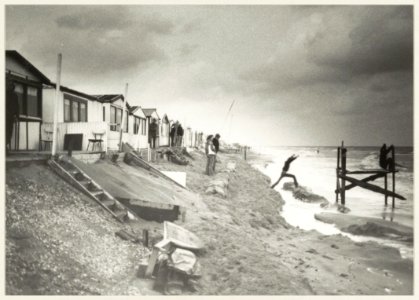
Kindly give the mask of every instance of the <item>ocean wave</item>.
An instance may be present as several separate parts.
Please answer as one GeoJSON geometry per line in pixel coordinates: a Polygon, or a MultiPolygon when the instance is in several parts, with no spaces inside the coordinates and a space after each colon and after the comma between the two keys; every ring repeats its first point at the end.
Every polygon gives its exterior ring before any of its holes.
{"type": "Polygon", "coordinates": [[[370,152],[366,157],[362,159],[360,163],[360,167],[363,169],[373,169],[378,167],[379,165],[379,155],[375,152],[370,152]]]}

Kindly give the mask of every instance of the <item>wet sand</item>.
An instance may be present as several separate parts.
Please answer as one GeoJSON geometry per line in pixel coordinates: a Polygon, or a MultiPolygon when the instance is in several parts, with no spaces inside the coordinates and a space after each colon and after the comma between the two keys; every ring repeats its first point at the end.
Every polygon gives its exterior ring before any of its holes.
{"type": "Polygon", "coordinates": [[[279,213],[283,203],[280,193],[269,188],[270,180],[236,155],[222,154],[217,169],[221,170],[230,161],[236,161],[236,172],[231,174],[226,198],[204,194],[206,184],[212,179],[204,175],[205,157],[201,152],[192,152],[194,159],[189,166],[178,166],[162,161],[155,167],[166,170],[185,171],[187,175],[187,187],[200,195],[208,207],[208,211],[202,210],[186,219],[184,226],[202,238],[207,246],[206,252],[200,259],[203,268],[202,289],[200,294],[264,295],[378,295],[413,294],[413,262],[409,259],[402,259],[397,249],[384,246],[375,242],[357,243],[342,235],[324,236],[315,231],[305,231],[288,225],[279,213]]]}

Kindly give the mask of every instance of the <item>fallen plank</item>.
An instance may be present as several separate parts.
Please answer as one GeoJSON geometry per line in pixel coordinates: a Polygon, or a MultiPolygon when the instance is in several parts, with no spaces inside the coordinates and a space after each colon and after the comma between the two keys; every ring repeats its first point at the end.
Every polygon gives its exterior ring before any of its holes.
{"type": "Polygon", "coordinates": [[[352,183],[352,184],[356,184],[356,185],[369,190],[386,195],[388,196],[397,198],[401,200],[405,200],[407,199],[398,194],[391,191],[386,190],[383,188],[362,181],[351,177],[340,174],[339,177],[352,183]]]}

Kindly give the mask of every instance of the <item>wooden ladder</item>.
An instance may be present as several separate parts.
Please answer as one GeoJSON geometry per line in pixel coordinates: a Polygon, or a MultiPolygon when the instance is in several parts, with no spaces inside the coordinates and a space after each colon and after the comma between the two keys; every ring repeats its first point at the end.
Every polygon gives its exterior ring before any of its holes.
{"type": "Polygon", "coordinates": [[[180,184],[179,183],[163,173],[159,170],[151,165],[141,158],[141,156],[139,152],[134,150],[132,146],[127,143],[123,143],[123,150],[125,153],[124,161],[128,164],[131,162],[136,165],[154,173],[155,174],[175,184],[183,189],[187,190],[187,188],[180,184]]]}
{"type": "Polygon", "coordinates": [[[49,166],[64,179],[77,188],[92,198],[107,211],[120,222],[124,222],[129,219],[127,208],[106,191],[97,183],[84,172],[69,160],[59,159],[55,160],[51,159],[48,162],[49,166]]]}

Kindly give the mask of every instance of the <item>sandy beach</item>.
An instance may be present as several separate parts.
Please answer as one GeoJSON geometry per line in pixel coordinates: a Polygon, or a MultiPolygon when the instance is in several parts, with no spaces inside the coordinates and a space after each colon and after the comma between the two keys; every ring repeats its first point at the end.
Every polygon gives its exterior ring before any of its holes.
{"type": "MultiPolygon", "coordinates": [[[[206,162],[203,152],[192,151],[189,165],[181,167],[163,159],[153,165],[160,170],[186,172],[187,186],[191,194],[195,194],[195,204],[191,203],[191,197],[185,200],[188,207],[185,222],[175,222],[196,234],[205,243],[205,249],[198,256],[202,269],[202,277],[199,281],[199,290],[185,294],[208,295],[408,295],[413,293],[413,262],[409,259],[402,259],[398,250],[373,242],[357,243],[341,235],[325,236],[315,231],[304,231],[287,224],[280,214],[283,202],[280,193],[269,188],[270,180],[252,167],[237,154],[219,154],[217,171],[224,169],[228,162],[236,162],[235,172],[230,173],[226,198],[204,193],[211,178],[203,174],[206,162]]],[[[139,235],[143,227],[149,229],[155,241],[161,239],[162,227],[160,223],[141,220],[134,224],[121,224],[110,218],[95,203],[60,179],[44,165],[32,164],[25,167],[8,169],[7,183],[6,240],[6,293],[11,294],[63,294],[148,295],[158,293],[152,290],[153,281],[136,277],[139,260],[148,257],[150,249],[119,239],[114,232],[123,228],[139,235]],[[29,201],[33,196],[36,192],[35,200],[29,201]],[[19,199],[29,199],[22,203],[19,199]]],[[[159,183],[166,188],[172,186],[162,179],[159,183]]]]}

